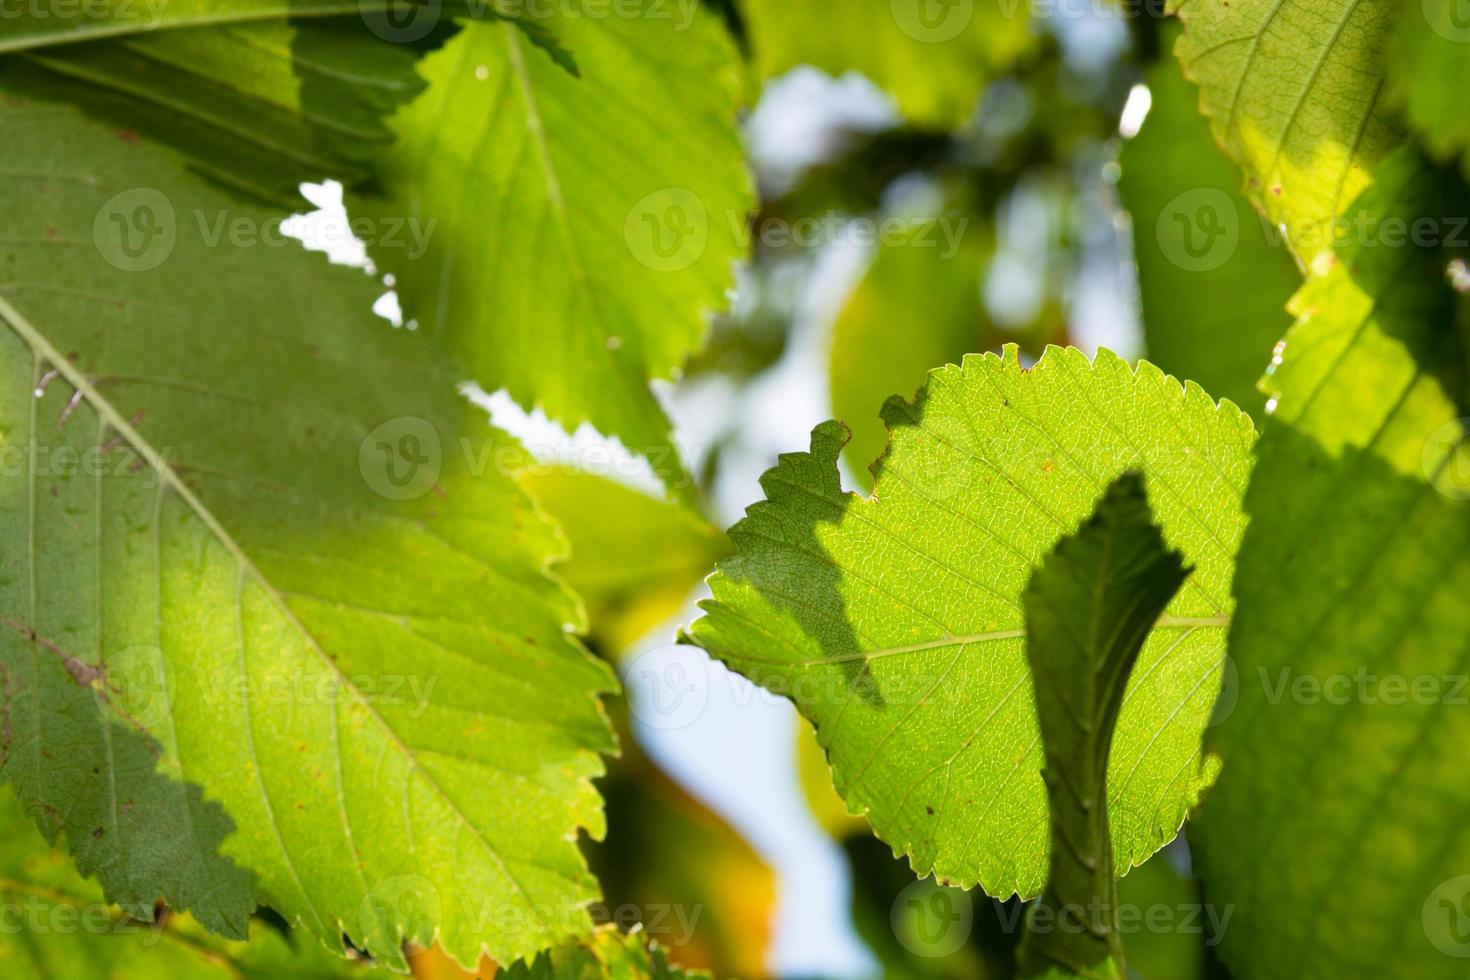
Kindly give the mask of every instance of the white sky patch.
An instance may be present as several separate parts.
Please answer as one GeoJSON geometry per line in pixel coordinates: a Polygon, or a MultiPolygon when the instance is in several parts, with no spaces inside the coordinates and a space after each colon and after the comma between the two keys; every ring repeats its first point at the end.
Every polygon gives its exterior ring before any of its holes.
{"type": "MultiPolygon", "coordinates": [[[[305,182],[299,185],[299,191],[317,210],[294,214],[281,223],[282,234],[300,241],[307,250],[325,252],[332,263],[361,269],[369,275],[376,275],[376,269],[368,256],[366,244],[353,232],[345,206],[343,185],[337,181],[329,179],[319,184],[305,182]]],[[[372,311],[396,327],[417,328],[417,321],[410,320],[405,323],[391,274],[382,278],[387,290],[373,304],[372,311]]]]}
{"type": "Polygon", "coordinates": [[[538,463],[545,466],[565,466],[606,478],[662,499],[665,495],[663,484],[646,459],[629,450],[616,438],[603,435],[586,422],[570,433],[560,424],[551,420],[540,407],[528,413],[504,389],[490,394],[473,384],[467,384],[463,390],[472,402],[488,411],[494,425],[518,439],[538,463]]]}
{"type": "Polygon", "coordinates": [[[1134,85],[1130,91],[1120,118],[1119,133],[1124,139],[1131,139],[1139,132],[1152,106],[1152,95],[1147,85],[1140,83],[1134,85]]]}
{"type": "Polygon", "coordinates": [[[814,68],[802,66],[766,84],[761,100],[749,116],[745,129],[746,152],[758,174],[767,196],[779,196],[791,187],[804,169],[830,158],[851,131],[874,132],[895,127],[900,121],[894,100],[864,76],[851,72],[837,79],[814,68]]]}

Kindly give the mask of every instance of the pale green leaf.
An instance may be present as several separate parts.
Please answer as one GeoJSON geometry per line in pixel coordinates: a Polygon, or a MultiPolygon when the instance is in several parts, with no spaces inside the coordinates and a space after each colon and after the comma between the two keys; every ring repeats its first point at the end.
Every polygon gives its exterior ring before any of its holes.
{"type": "MultiPolygon", "coordinates": [[[[1190,834],[1212,904],[1235,911],[1220,948],[1236,975],[1257,978],[1448,978],[1465,976],[1464,898],[1470,891],[1470,781],[1465,780],[1463,747],[1470,735],[1463,688],[1470,661],[1470,474],[1463,426],[1467,396],[1463,302],[1442,282],[1446,254],[1435,249],[1365,247],[1345,251],[1330,270],[1308,282],[1294,304],[1300,316],[1267,383],[1277,407],[1265,424],[1246,501],[1250,519],[1234,581],[1238,607],[1229,645],[1240,679],[1238,704],[1214,733],[1223,771],[1190,834]]],[[[1406,156],[1381,171],[1365,205],[1382,219],[1466,214],[1463,190],[1440,200],[1441,180],[1406,156]]]]}
{"type": "Polygon", "coordinates": [[[757,70],[766,79],[807,63],[836,76],[851,71],[861,72],[894,97],[901,112],[919,125],[950,129],[968,120],[986,83],[1036,48],[1037,38],[1030,24],[1030,4],[1024,0],[966,0],[938,5],[925,0],[895,0],[871,3],[860,0],[749,0],[742,4],[757,70]]]}
{"type": "Polygon", "coordinates": [[[1026,646],[1043,743],[1051,841],[1048,880],[1041,900],[1029,913],[1031,925],[1021,955],[1032,974],[1058,968],[1071,975],[1125,977],[1115,869],[1110,839],[1107,782],[1108,762],[1125,690],[1142,648],[1158,620],[1189,574],[1178,554],[1169,550],[1152,518],[1142,476],[1130,471],[1111,483],[1090,518],[1052,550],[1031,577],[1023,595],[1027,635],[1026,646]]]}
{"type": "Polygon", "coordinates": [[[787,455],[762,481],[768,497],[731,531],[738,555],[721,563],[692,639],[753,680],[789,696],[815,725],[847,803],[920,872],[965,885],[979,882],[991,895],[1037,895],[1045,879],[1048,844],[1039,737],[1024,653],[1023,588],[1040,558],[1089,514],[1101,489],[1129,468],[1145,473],[1166,540],[1197,568],[1144,649],[1121,716],[1108,779],[1113,843],[1120,869],[1131,868],[1172,838],[1209,774],[1199,763],[1200,738],[1220,683],[1233,556],[1243,525],[1240,501],[1254,436],[1248,417],[1144,363],[1134,369],[1104,350],[1092,363],[1077,350],[1052,348],[1028,371],[1010,346],[1002,357],[980,355],[935,371],[914,405],[892,400],[886,412],[892,435],[870,500],[840,491],[835,463],[846,434],[831,422],[814,431],[811,453],[787,455]]]}
{"type": "MultiPolygon", "coordinates": [[[[484,950],[503,962],[586,932],[596,887],[575,844],[578,828],[601,833],[600,801],[591,783],[613,741],[596,696],[613,685],[608,671],[568,637],[580,618],[570,594],[544,571],[562,542],[508,475],[524,454],[454,390],[461,373],[427,339],[370,316],[374,280],[289,244],[211,245],[198,216],[224,213],[257,226],[273,218],[186,173],[177,158],[148,141],[126,142],[70,110],[0,97],[0,161],[5,201],[0,230],[0,436],[8,463],[0,480],[0,618],[0,662],[6,666],[12,734],[5,765],[33,813],[70,806],[76,783],[95,779],[99,824],[67,822],[70,841],[108,841],[126,859],[135,784],[152,773],[111,759],[107,732],[122,726],[158,741],[158,771],[199,786],[237,825],[219,851],[253,874],[255,895],[339,950],[343,934],[384,962],[401,966],[400,943],[440,941],[463,964],[484,950]],[[53,710],[52,693],[73,682],[117,724],[53,710]],[[78,756],[99,771],[73,769],[78,756]]],[[[213,897],[186,879],[182,905],[213,897]]]]}
{"type": "Polygon", "coordinates": [[[1197,113],[1198,91],[1181,76],[1178,66],[1168,59],[1150,68],[1146,78],[1153,102],[1141,130],[1120,152],[1119,196],[1132,216],[1142,318],[1149,359],[1168,372],[1197,382],[1216,397],[1227,398],[1256,415],[1266,401],[1256,386],[1276,344],[1291,323],[1284,306],[1302,279],[1281,236],[1267,226],[1240,193],[1240,172],[1211,139],[1208,122],[1197,113]]]}
{"type": "Polygon", "coordinates": [[[637,16],[569,17],[562,39],[575,53],[582,77],[572,77],[503,23],[472,23],[419,66],[430,89],[394,119],[400,138],[381,168],[385,197],[359,201],[357,212],[409,218],[432,231],[425,254],[381,245],[372,252],[381,269],[395,274],[406,316],[463,356],[475,380],[487,389],[505,388],[522,406],[538,405],[569,428],[586,421],[645,456],[670,484],[682,484],[682,469],[669,444],[669,422],[648,387],[649,378],[670,378],[705,338],[707,315],[723,307],[744,242],[752,197],[735,126],[740,86],[737,55],[716,16],[651,0],[636,0],[637,16]]]}
{"type": "Polygon", "coordinates": [[[1400,125],[1384,105],[1384,50],[1399,4],[1392,0],[1177,0],[1172,6],[1186,26],[1175,51],[1188,77],[1200,87],[1200,107],[1211,120],[1215,137],[1245,169],[1247,192],[1273,225],[1281,226],[1303,265],[1333,245],[1340,216],[1367,185],[1374,165],[1403,140],[1400,125]]]}

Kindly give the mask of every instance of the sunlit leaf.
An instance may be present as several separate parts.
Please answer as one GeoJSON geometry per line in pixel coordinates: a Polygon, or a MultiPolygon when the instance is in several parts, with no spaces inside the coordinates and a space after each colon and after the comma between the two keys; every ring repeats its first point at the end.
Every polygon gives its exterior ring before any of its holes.
{"type": "MultiPolygon", "coordinates": [[[[1264,426],[1246,503],[1250,518],[1234,583],[1238,606],[1229,646],[1239,674],[1239,700],[1211,740],[1224,769],[1190,833],[1212,903],[1235,910],[1220,949],[1236,975],[1257,978],[1447,978],[1464,976],[1464,902],[1470,891],[1470,848],[1464,833],[1470,802],[1461,749],[1470,734],[1463,689],[1470,656],[1470,496],[1464,426],[1467,396],[1463,299],[1442,283],[1447,253],[1439,249],[1362,247],[1345,249],[1330,269],[1309,281],[1294,302],[1299,316],[1267,385],[1277,407],[1264,426]]],[[[1381,219],[1465,215],[1463,192],[1441,199],[1444,181],[1405,155],[1382,169],[1364,207],[1381,219]]]]}
{"type": "Polygon", "coordinates": [[[1199,764],[1199,741],[1219,684],[1231,599],[1227,588],[1243,520],[1240,505],[1254,431],[1241,412],[1142,363],[1135,369],[1104,351],[1091,363],[1078,351],[1053,348],[1029,371],[1009,347],[1003,356],[967,357],[963,366],[936,370],[914,405],[893,399],[885,412],[892,436],[870,500],[840,491],[836,464],[846,433],[830,422],[814,431],[811,453],[787,455],[762,481],[767,494],[731,532],[738,554],[722,562],[692,639],[756,682],[791,697],[817,728],[841,794],[919,872],[1002,895],[1038,893],[1046,875],[1047,827],[1039,738],[1027,667],[1021,594],[1035,564],[1088,514],[1103,487],[1132,467],[1144,472],[1166,540],[1197,568],[1144,649],[1121,716],[1109,777],[1113,842],[1120,869],[1131,868],[1172,838],[1210,773],[1199,764]]]}
{"type": "Polygon", "coordinates": [[[570,429],[585,421],[645,456],[667,481],[687,491],[663,411],[648,388],[648,379],[670,377],[704,340],[707,315],[723,307],[743,242],[751,192],[734,123],[740,90],[736,53],[717,18],[688,7],[685,21],[673,4],[636,0],[635,15],[567,18],[563,39],[576,53],[581,78],[572,76],[506,24],[468,23],[448,45],[419,63],[430,89],[393,120],[400,138],[381,168],[385,197],[358,201],[357,212],[407,218],[433,230],[424,253],[381,244],[372,253],[381,268],[395,274],[406,316],[463,356],[475,379],[486,389],[505,388],[524,406],[538,405],[570,429]]]}
{"type": "Polygon", "coordinates": [[[524,464],[524,453],[456,392],[460,371],[427,339],[372,317],[375,282],[295,245],[212,243],[197,218],[223,213],[257,227],[274,218],[187,174],[175,156],[146,141],[124,140],[70,110],[1,97],[0,170],[3,174],[0,429],[8,464],[0,480],[0,658],[6,681],[6,777],[45,830],[62,830],[114,897],[195,907],[221,899],[220,879],[159,862],[160,848],[217,850],[252,875],[255,896],[340,951],[343,935],[387,964],[401,966],[400,944],[438,941],[465,964],[486,950],[503,962],[588,931],[585,904],[598,894],[575,843],[579,828],[601,833],[600,799],[590,783],[614,742],[596,697],[614,682],[568,635],[580,622],[571,595],[545,571],[562,542],[507,473],[524,464]],[[220,843],[214,829],[190,835],[187,812],[168,813],[175,823],[139,826],[137,787],[161,774],[202,787],[209,807],[222,806],[237,829],[220,843]],[[118,728],[154,750],[116,754],[118,728]]]}

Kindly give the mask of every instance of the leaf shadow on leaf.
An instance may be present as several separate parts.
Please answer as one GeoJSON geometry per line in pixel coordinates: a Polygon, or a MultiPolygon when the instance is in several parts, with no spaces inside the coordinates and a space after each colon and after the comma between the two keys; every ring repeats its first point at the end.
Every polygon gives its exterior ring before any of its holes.
{"type": "Polygon", "coordinates": [[[821,538],[821,527],[840,523],[849,506],[858,498],[842,489],[837,460],[852,434],[844,424],[830,420],[813,429],[809,452],[782,454],[777,466],[763,475],[760,482],[767,498],[753,505],[729,533],[738,553],[721,564],[722,575],[748,584],[779,609],[791,614],[807,635],[820,638],[824,656],[841,669],[847,687],[874,708],[886,705],[865,657],[860,656],[865,649],[852,626],[840,587],[842,572],[827,552],[821,538]]]}
{"type": "Polygon", "coordinates": [[[252,909],[251,874],[220,853],[221,844],[237,828],[221,805],[204,799],[200,786],[175,779],[158,767],[164,751],[137,723],[127,724],[110,717],[103,704],[115,691],[104,668],[71,657],[46,638],[9,622],[0,632],[0,678],[3,682],[0,780],[12,786],[19,801],[53,845],[64,833],[82,874],[97,877],[108,900],[139,920],[153,922],[156,902],[162,899],[172,908],[191,912],[205,927],[228,938],[245,939],[252,909]],[[38,732],[45,728],[66,730],[66,764],[36,758],[51,755],[26,729],[38,732]],[[146,890],[150,883],[158,883],[159,894],[146,890]]]}
{"type": "MultiPolygon", "coordinates": [[[[1221,774],[1192,825],[1190,837],[1213,903],[1238,910],[1224,949],[1227,962],[1243,973],[1261,964],[1250,948],[1289,949],[1307,957],[1320,948],[1343,948],[1327,936],[1352,935],[1359,956],[1410,933],[1401,926],[1441,881],[1470,869],[1470,852],[1456,843],[1470,810],[1470,796],[1442,782],[1457,769],[1470,726],[1462,708],[1387,697],[1342,701],[1330,693],[1333,678],[1456,678],[1470,670],[1470,635],[1445,622],[1446,610],[1462,605],[1470,571],[1470,502],[1451,499],[1415,475],[1401,472],[1370,450],[1350,448],[1337,454],[1287,425],[1267,420],[1247,506],[1251,519],[1241,549],[1230,648],[1238,659],[1240,695],[1206,738],[1206,750],[1222,762],[1221,774]],[[1323,695],[1299,697],[1281,683],[1314,677],[1323,695]],[[1297,868],[1284,892],[1272,869],[1297,868]]],[[[1268,976],[1311,976],[1307,962],[1288,961],[1268,976]]],[[[1403,963],[1418,954],[1399,947],[1386,962],[1403,963]]],[[[1450,962],[1437,950],[1425,949],[1423,964],[1427,964],[1450,962]]]]}

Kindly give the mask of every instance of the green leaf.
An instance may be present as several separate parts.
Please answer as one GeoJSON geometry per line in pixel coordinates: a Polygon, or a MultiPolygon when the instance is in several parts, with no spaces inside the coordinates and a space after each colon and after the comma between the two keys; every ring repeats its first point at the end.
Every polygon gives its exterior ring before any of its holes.
{"type": "MultiPolygon", "coordinates": [[[[36,0],[13,12],[20,14],[0,19],[0,53],[185,27],[276,20],[293,17],[357,14],[360,8],[357,0],[168,0],[164,3],[135,0],[95,0],[83,7],[64,0],[36,0]]],[[[367,6],[383,5],[376,0],[365,0],[367,6]]]]}
{"type": "Polygon", "coordinates": [[[847,462],[865,491],[873,481],[866,465],[880,456],[888,438],[879,414],[885,399],[896,393],[908,395],[920,388],[934,365],[959,362],[967,353],[983,352],[1000,344],[985,314],[981,296],[981,274],[993,246],[988,235],[968,226],[973,222],[959,215],[948,214],[919,221],[908,241],[879,248],[869,269],[848,299],[834,324],[829,367],[833,411],[852,431],[852,438],[845,450],[847,462]],[[952,247],[938,231],[940,220],[947,229],[959,228],[960,239],[952,247]]]}
{"type": "Polygon", "coordinates": [[[986,0],[937,5],[920,0],[894,0],[890,3],[870,4],[854,0],[829,0],[823,3],[792,3],[781,0],[748,0],[742,5],[757,70],[763,79],[781,75],[805,63],[835,75],[859,71],[893,96],[901,112],[916,124],[948,130],[968,121],[987,82],[1010,68],[1037,47],[1037,36],[1031,29],[1029,3],[986,0]]]}
{"type": "Polygon", "coordinates": [[[1248,417],[1144,363],[1134,369],[1104,350],[1092,363],[1077,350],[1050,348],[1033,368],[1024,371],[1013,346],[1002,355],[968,356],[962,366],[937,369],[913,406],[893,399],[885,412],[892,433],[871,500],[840,491],[835,463],[846,436],[835,422],[814,431],[811,453],[786,455],[762,480],[767,496],[730,532],[738,553],[720,565],[692,639],[734,669],[791,699],[815,725],[846,803],[921,874],[967,886],[978,881],[991,895],[1036,895],[1045,879],[1048,842],[1039,737],[1024,654],[1023,589],[1036,563],[1088,515],[1100,491],[1125,470],[1141,469],[1149,481],[1166,540],[1197,568],[1146,646],[1121,715],[1108,783],[1114,848],[1121,869],[1134,866],[1171,839],[1210,773],[1199,764],[1200,737],[1220,683],[1233,556],[1244,524],[1240,504],[1254,435],[1248,417]]]}
{"type": "Polygon", "coordinates": [[[1149,634],[1189,574],[1179,554],[1169,550],[1152,518],[1142,476],[1130,471],[1111,483],[1091,517],[1073,534],[1061,540],[1032,575],[1023,595],[1027,635],[1026,644],[1044,750],[1051,844],[1047,884],[1040,902],[1029,911],[1031,925],[1022,954],[1032,975],[1059,968],[1069,974],[1125,977],[1114,862],[1109,829],[1107,778],[1109,757],[1125,689],[1149,634]]]}
{"type": "Polygon", "coordinates": [[[506,980],[672,980],[706,978],[710,975],[702,971],[686,971],[669,963],[667,953],[651,940],[646,940],[639,934],[623,935],[614,925],[604,925],[586,943],[563,947],[538,955],[533,963],[513,963],[505,972],[506,980]]]}
{"type": "MultiPolygon", "coordinates": [[[[1309,281],[1295,302],[1299,318],[1267,383],[1277,407],[1264,427],[1246,503],[1250,519],[1234,582],[1238,608],[1230,651],[1240,677],[1239,703],[1217,731],[1211,748],[1223,759],[1222,775],[1190,833],[1211,902],[1236,910],[1220,949],[1237,975],[1258,978],[1444,978],[1464,976],[1463,901],[1469,888],[1470,848],[1464,833],[1470,802],[1461,749],[1470,735],[1462,690],[1470,660],[1470,484],[1467,480],[1465,300],[1443,284],[1445,251],[1367,245],[1346,249],[1331,269],[1309,281]]],[[[1382,220],[1466,215],[1463,186],[1400,155],[1383,168],[1363,207],[1382,220]]]]}
{"type": "Polygon", "coordinates": [[[326,17],[352,18],[384,40],[399,44],[418,44],[450,17],[475,16],[513,21],[533,43],[540,45],[567,70],[575,72],[575,58],[558,43],[546,17],[538,17],[515,0],[91,0],[83,6],[66,0],[31,0],[0,19],[0,54],[184,29],[287,21],[303,22],[326,17]]]}
{"type": "Polygon", "coordinates": [[[1470,177],[1470,106],[1465,101],[1461,84],[1470,70],[1470,21],[1460,0],[1421,0],[1403,5],[1388,52],[1388,92],[1391,102],[1403,111],[1408,122],[1439,161],[1448,162],[1458,157],[1466,175],[1470,177]]]}
{"type": "Polygon", "coordinates": [[[535,468],[521,477],[521,483],[564,531],[570,546],[570,557],[556,569],[586,604],[592,634],[612,654],[620,654],[676,613],[688,601],[693,590],[731,548],[725,535],[686,508],[658,499],[595,474],[564,468],[535,468]]]}
{"type": "Polygon", "coordinates": [[[9,979],[40,980],[56,977],[106,977],[110,980],[144,980],[164,976],[190,980],[331,980],[384,976],[380,971],[330,955],[308,936],[290,935],[257,921],[250,942],[231,942],[212,936],[186,915],[173,915],[164,923],[139,922],[107,904],[98,885],[81,877],[64,856],[49,850],[10,792],[0,793],[0,900],[7,912],[6,928],[0,932],[0,968],[9,979]]]}
{"type": "Polygon", "coordinates": [[[1120,154],[1121,176],[1118,186],[1122,203],[1132,214],[1142,316],[1149,359],[1170,373],[1196,381],[1217,397],[1227,398],[1256,415],[1266,401],[1256,386],[1276,344],[1291,323],[1284,307],[1302,279],[1290,254],[1239,192],[1240,173],[1212,141],[1208,123],[1197,114],[1198,91],[1181,76],[1178,66],[1166,60],[1151,67],[1146,77],[1153,103],[1139,134],[1127,143],[1120,154]]]}
{"type": "Polygon", "coordinates": [[[636,0],[637,16],[568,19],[563,39],[576,54],[582,78],[573,78],[504,24],[473,23],[420,65],[430,89],[394,119],[400,138],[381,170],[386,197],[360,201],[354,212],[406,217],[433,229],[425,255],[385,246],[372,250],[379,267],[395,275],[405,314],[462,356],[476,380],[487,389],[505,388],[523,407],[539,406],[570,429],[585,421],[645,456],[669,483],[689,490],[669,441],[669,422],[647,386],[650,378],[670,378],[706,335],[706,315],[720,308],[733,281],[732,263],[743,254],[747,212],[753,203],[735,126],[740,87],[737,56],[718,19],[691,8],[687,24],[661,0],[636,0]]]}
{"type": "Polygon", "coordinates": [[[385,118],[424,87],[414,68],[418,51],[377,37],[356,18],[257,21],[201,28],[135,34],[107,40],[37,49],[0,63],[0,81],[14,93],[76,104],[101,121],[165,142],[186,156],[196,170],[250,197],[290,208],[300,208],[299,184],[331,177],[353,187],[370,179],[372,159],[393,140],[385,118]]]}
{"type": "MultiPolygon", "coordinates": [[[[70,841],[108,840],[121,859],[154,844],[127,841],[135,786],[152,772],[115,759],[95,714],[62,713],[52,693],[71,682],[96,699],[111,720],[158,741],[158,770],[201,787],[238,825],[220,852],[253,873],[256,896],[340,951],[342,934],[383,962],[402,967],[401,943],[438,941],[462,963],[474,963],[482,948],[503,962],[586,932],[596,887],[575,844],[578,828],[601,833],[600,800],[590,783],[614,742],[596,697],[614,681],[568,634],[581,620],[572,596],[544,571],[562,542],[509,475],[526,457],[455,391],[460,372],[429,340],[371,317],[375,281],[289,244],[212,245],[206,224],[222,213],[258,228],[276,219],[185,173],[177,157],[146,141],[126,142],[72,110],[0,97],[0,163],[6,203],[0,235],[0,431],[7,464],[0,478],[0,619],[13,737],[4,765],[33,811],[68,813],[78,754],[94,764],[101,824],[65,824],[70,841]]],[[[187,880],[183,906],[214,898],[209,882],[187,880]]]]}
{"type": "Polygon", "coordinates": [[[1332,247],[1338,232],[1336,221],[1369,182],[1373,167],[1403,139],[1400,125],[1383,103],[1384,49],[1398,5],[1394,0],[1176,0],[1170,5],[1186,25],[1175,51],[1188,77],[1200,87],[1200,107],[1211,120],[1215,137],[1246,171],[1247,192],[1274,225],[1281,226],[1302,264],[1332,247]]]}

